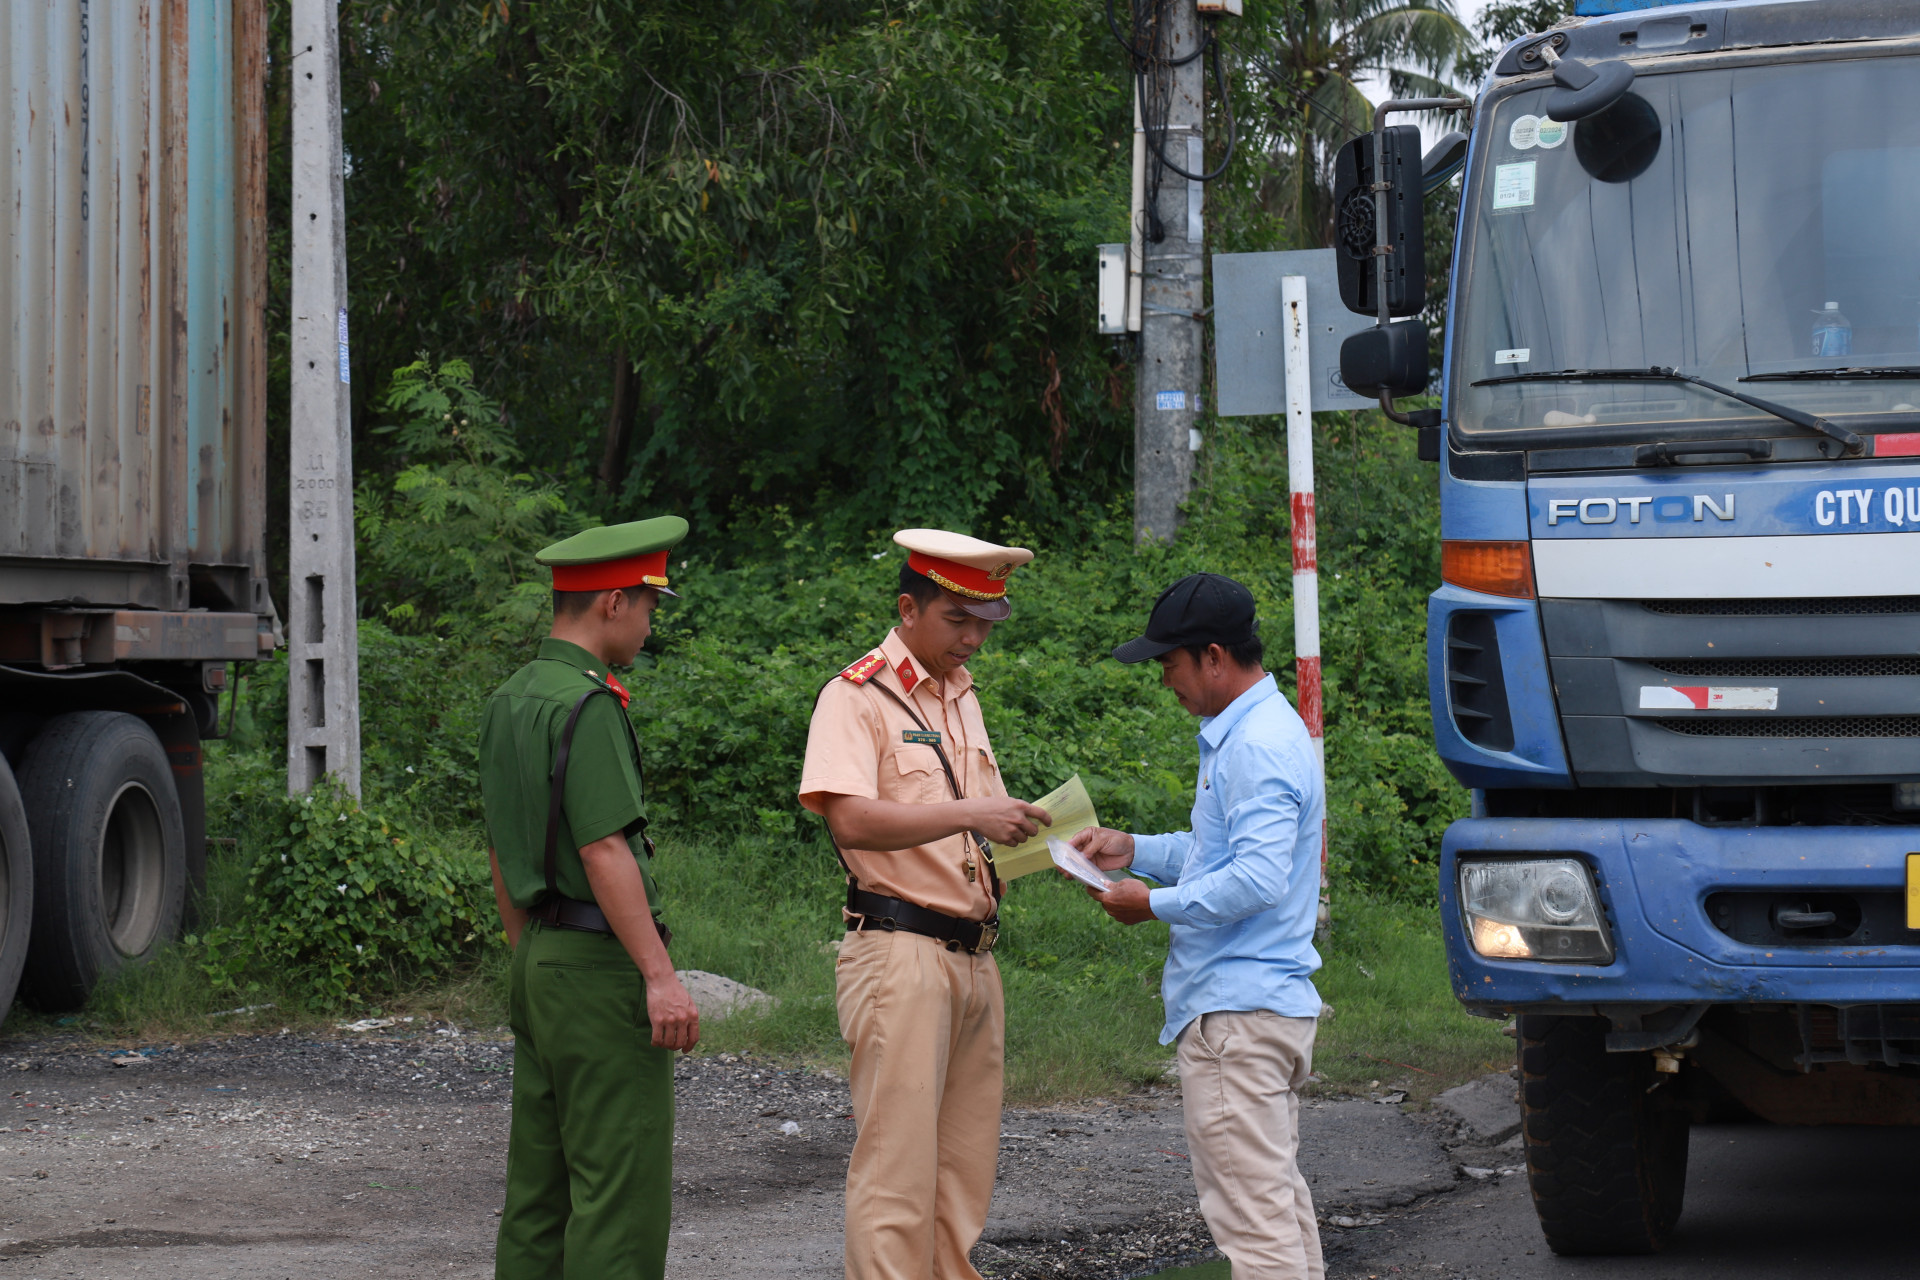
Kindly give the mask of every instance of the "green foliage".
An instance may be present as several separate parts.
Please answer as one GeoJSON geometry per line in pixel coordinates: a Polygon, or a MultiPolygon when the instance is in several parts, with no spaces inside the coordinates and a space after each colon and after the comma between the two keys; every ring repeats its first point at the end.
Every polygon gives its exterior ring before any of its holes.
{"type": "Polygon", "coordinates": [[[1260,232],[1281,237],[1284,248],[1314,248],[1333,244],[1332,184],[1334,155],[1349,139],[1372,128],[1373,105],[1362,85],[1371,79],[1385,80],[1391,98],[1447,96],[1459,92],[1449,81],[1477,46],[1451,0],[1317,0],[1305,4],[1279,0],[1254,0],[1237,41],[1247,69],[1241,93],[1243,103],[1262,107],[1245,123],[1253,156],[1230,181],[1251,199],[1251,208],[1237,200],[1225,213],[1235,247],[1250,234],[1268,247],[1260,232]]]}
{"type": "Polygon", "coordinates": [[[363,478],[355,496],[362,593],[382,601],[385,616],[404,629],[449,620],[449,609],[505,625],[510,635],[525,636],[536,622],[548,587],[532,556],[558,533],[584,527],[579,520],[567,521],[568,509],[556,484],[518,469],[522,454],[502,418],[500,406],[474,386],[472,370],[464,360],[449,360],[435,369],[425,356],[395,371],[382,407],[395,421],[375,431],[393,438],[396,460],[405,464],[389,484],[374,476],[363,478]],[[490,602],[489,609],[472,610],[475,600],[490,602]]]}
{"type": "MultiPolygon", "coordinates": [[[[476,6],[464,0],[343,0],[341,18],[356,357],[389,368],[420,347],[464,352],[515,407],[512,428],[536,466],[560,476],[574,506],[678,509],[711,530],[742,504],[786,504],[844,532],[871,519],[952,522],[1097,504],[1125,470],[1125,368],[1093,325],[1092,245],[1125,232],[1127,94],[1101,17],[1078,0],[917,0],[886,6],[773,3],[718,8],[685,0],[562,0],[476,6]]],[[[403,467],[374,441],[361,466],[403,467]]]]}
{"type": "MultiPolygon", "coordinates": [[[[1010,530],[1041,553],[1015,580],[1015,612],[970,664],[1008,784],[1017,795],[1042,795],[1074,771],[1084,775],[1104,821],[1133,830],[1181,830],[1191,803],[1195,724],[1158,685],[1157,667],[1124,667],[1106,657],[1112,646],[1138,633],[1152,599],[1174,578],[1203,569],[1233,575],[1255,592],[1272,669],[1291,693],[1291,577],[1285,459],[1273,424],[1216,426],[1191,521],[1173,546],[1135,546],[1124,512],[1089,518],[1087,537],[1069,546],[1010,530]]],[[[685,574],[685,598],[664,611],[631,686],[647,762],[650,802],[664,820],[721,830],[762,832],[829,857],[823,829],[793,803],[811,706],[822,683],[881,639],[892,622],[897,553],[879,532],[846,544],[777,514],[761,530],[761,553],[726,567],[698,563],[685,574]]],[[[1444,825],[1465,812],[1466,797],[1430,750],[1424,643],[1425,596],[1438,582],[1438,523],[1432,473],[1412,458],[1412,439],[1372,415],[1336,415],[1321,423],[1321,564],[1331,848],[1335,879],[1391,892],[1426,892],[1444,825]]]]}
{"type": "Polygon", "coordinates": [[[1462,73],[1472,80],[1483,79],[1499,54],[1507,44],[1526,35],[1546,31],[1573,14],[1573,0],[1492,0],[1481,11],[1474,27],[1482,42],[1482,46],[1462,62],[1462,73]]]}
{"type": "Polygon", "coordinates": [[[265,982],[287,985],[314,1010],[357,1004],[370,994],[393,991],[413,980],[442,976],[477,953],[491,905],[483,890],[485,860],[410,835],[359,807],[343,790],[319,788],[300,799],[255,797],[252,803],[278,806],[265,825],[269,835],[254,847],[242,918],[216,926],[188,944],[204,947],[203,964],[216,989],[245,993],[265,982]]]}

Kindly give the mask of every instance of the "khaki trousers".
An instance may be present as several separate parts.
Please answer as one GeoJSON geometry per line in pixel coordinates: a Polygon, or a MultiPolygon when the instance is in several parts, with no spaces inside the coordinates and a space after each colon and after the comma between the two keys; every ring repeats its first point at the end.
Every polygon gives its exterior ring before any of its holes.
{"type": "Polygon", "coordinates": [[[1208,1013],[1188,1024],[1178,1039],[1178,1062],[1189,1151],[1202,1213],[1218,1246],[1231,1261],[1233,1280],[1324,1280],[1325,1275],[1311,1195],[1297,1164],[1299,1093],[1309,1075],[1316,1020],[1253,1011],[1208,1013]]]}
{"type": "Polygon", "coordinates": [[[1005,1017],[1000,976],[991,955],[954,951],[920,934],[872,929],[846,935],[837,965],[837,1007],[842,1034],[852,1049],[851,1090],[857,1133],[847,1177],[845,1258],[847,1280],[980,1280],[968,1257],[984,1226],[994,1185],[999,1147],[1005,1017]]]}

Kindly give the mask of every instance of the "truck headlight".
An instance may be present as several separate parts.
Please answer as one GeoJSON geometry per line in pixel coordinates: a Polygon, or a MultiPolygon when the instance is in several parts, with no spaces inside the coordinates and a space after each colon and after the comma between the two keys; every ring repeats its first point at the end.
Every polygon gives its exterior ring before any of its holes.
{"type": "Polygon", "coordinates": [[[1518,860],[1463,860],[1458,867],[1460,896],[1472,946],[1483,957],[1606,964],[1612,962],[1613,950],[1591,875],[1583,862],[1570,857],[1518,860]]]}

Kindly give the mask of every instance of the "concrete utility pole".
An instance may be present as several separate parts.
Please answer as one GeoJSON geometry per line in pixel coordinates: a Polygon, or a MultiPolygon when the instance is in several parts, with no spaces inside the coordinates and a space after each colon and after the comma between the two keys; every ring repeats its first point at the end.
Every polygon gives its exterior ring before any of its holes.
{"type": "MultiPolygon", "coordinates": [[[[1161,184],[1154,207],[1165,238],[1144,240],[1141,266],[1140,355],[1136,378],[1135,537],[1171,540],[1179,522],[1179,508],[1190,488],[1199,435],[1195,426],[1204,379],[1201,311],[1204,304],[1203,249],[1203,187],[1160,166],[1160,154],[1193,174],[1203,173],[1204,59],[1193,58],[1178,66],[1154,65],[1147,75],[1167,101],[1164,137],[1146,136],[1145,167],[1150,179],[1157,170],[1161,184]]],[[[1188,58],[1203,38],[1194,0],[1174,0],[1164,10],[1170,25],[1159,46],[1168,62],[1188,58]]],[[[1136,111],[1142,85],[1135,77],[1136,111]]]]}
{"type": "Polygon", "coordinates": [[[288,658],[288,786],[291,794],[305,793],[326,774],[334,774],[356,797],[361,789],[346,266],[344,236],[343,150],[338,71],[337,0],[293,0],[291,17],[292,161],[291,491],[288,658]]]}

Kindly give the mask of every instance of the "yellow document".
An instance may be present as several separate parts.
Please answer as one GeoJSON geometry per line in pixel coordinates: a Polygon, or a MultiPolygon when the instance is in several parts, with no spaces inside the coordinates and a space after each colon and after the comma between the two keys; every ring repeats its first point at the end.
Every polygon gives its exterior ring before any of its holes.
{"type": "Polygon", "coordinates": [[[995,865],[1002,881],[1009,881],[1035,871],[1054,868],[1046,842],[1050,836],[1068,842],[1076,833],[1098,824],[1091,797],[1077,772],[1054,791],[1032,802],[1047,811],[1054,823],[1018,846],[995,850],[995,865]]]}

